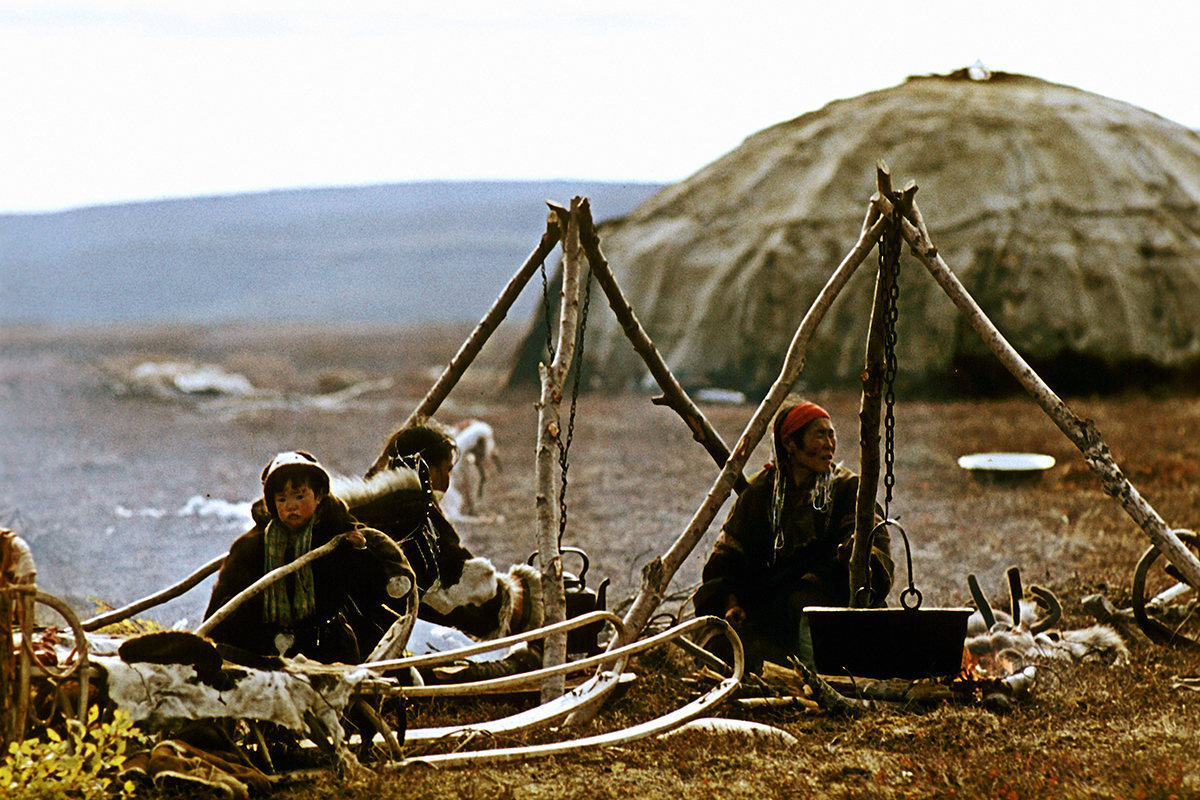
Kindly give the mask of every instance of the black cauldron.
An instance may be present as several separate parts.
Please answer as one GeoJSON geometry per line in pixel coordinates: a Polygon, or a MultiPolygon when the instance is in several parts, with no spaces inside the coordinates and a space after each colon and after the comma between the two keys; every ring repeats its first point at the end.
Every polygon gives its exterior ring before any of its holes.
{"type": "Polygon", "coordinates": [[[872,530],[868,538],[868,546],[875,533],[885,525],[895,526],[903,538],[908,572],[908,587],[900,593],[900,608],[871,608],[807,607],[804,612],[808,619],[817,671],[822,674],[884,679],[891,678],[916,679],[956,675],[961,669],[968,618],[974,609],[963,607],[921,609],[921,593],[913,586],[911,550],[906,532],[895,519],[887,519],[872,530]]]}

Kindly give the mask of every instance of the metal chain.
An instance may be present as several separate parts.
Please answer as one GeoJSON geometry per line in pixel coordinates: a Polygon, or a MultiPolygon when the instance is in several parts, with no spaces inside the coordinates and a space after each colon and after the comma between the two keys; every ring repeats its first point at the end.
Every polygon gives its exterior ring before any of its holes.
{"type": "Polygon", "coordinates": [[[885,475],[884,480],[885,492],[884,515],[888,518],[895,480],[894,470],[895,452],[895,396],[894,385],[898,366],[895,349],[897,341],[896,325],[898,314],[900,237],[899,214],[894,210],[889,216],[889,223],[880,239],[878,249],[881,275],[891,281],[885,308],[885,365],[883,378],[885,402],[885,417],[884,421],[885,437],[885,475]]]}
{"type": "Polygon", "coordinates": [[[569,465],[568,455],[574,432],[578,396],[580,390],[586,329],[590,304],[592,277],[590,265],[584,278],[585,282],[584,299],[580,313],[577,337],[577,345],[573,360],[574,378],[566,436],[559,439],[559,457],[561,477],[559,502],[560,520],[560,529],[558,539],[560,551],[567,524],[567,512],[566,497],[569,465]]]}
{"type": "Polygon", "coordinates": [[[542,304],[546,328],[546,343],[548,354],[548,361],[553,362],[555,351],[553,340],[552,320],[550,306],[547,275],[545,265],[545,260],[543,259],[539,266],[541,274],[542,284],[542,304]]]}

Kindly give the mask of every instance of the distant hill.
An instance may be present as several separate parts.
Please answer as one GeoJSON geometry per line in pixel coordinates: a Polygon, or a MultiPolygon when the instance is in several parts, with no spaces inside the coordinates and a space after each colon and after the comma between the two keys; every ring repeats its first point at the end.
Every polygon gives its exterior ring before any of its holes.
{"type": "MultiPolygon", "coordinates": [[[[557,181],[553,182],[431,182],[284,191],[103,206],[47,214],[0,215],[0,322],[85,323],[156,321],[211,322],[279,319],[409,323],[478,320],[536,245],[545,227],[546,199],[567,204],[573,195],[588,196],[596,221],[626,215],[662,187],[658,185],[557,181]]],[[[536,278],[513,313],[530,314],[541,284],[536,278]]]]}

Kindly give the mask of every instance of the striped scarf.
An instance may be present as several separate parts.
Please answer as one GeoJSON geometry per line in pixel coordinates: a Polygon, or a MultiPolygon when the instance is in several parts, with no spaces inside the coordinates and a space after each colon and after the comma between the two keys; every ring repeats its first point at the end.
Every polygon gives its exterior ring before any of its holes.
{"type": "MultiPolygon", "coordinates": [[[[270,585],[265,591],[263,619],[267,623],[273,623],[285,628],[312,615],[315,609],[315,588],[311,565],[306,565],[291,576],[270,585]],[[290,578],[294,578],[294,591],[290,603],[287,588],[290,578]]],[[[293,537],[284,525],[273,519],[268,522],[265,533],[265,572],[269,572],[291,562],[298,556],[310,552],[313,522],[293,537]]]]}

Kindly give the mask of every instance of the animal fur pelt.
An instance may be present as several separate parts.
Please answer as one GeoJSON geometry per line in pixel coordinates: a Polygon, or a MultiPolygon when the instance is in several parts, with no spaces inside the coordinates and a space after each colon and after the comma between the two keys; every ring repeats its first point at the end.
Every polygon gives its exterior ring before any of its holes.
{"type": "Polygon", "coordinates": [[[417,471],[406,466],[381,471],[366,479],[355,477],[331,474],[330,493],[342,499],[352,509],[398,491],[420,491],[422,487],[417,471]]]}
{"type": "Polygon", "coordinates": [[[993,675],[1003,676],[1020,670],[1031,663],[1041,663],[1052,661],[1075,663],[1086,661],[1097,661],[1115,666],[1126,665],[1129,660],[1129,652],[1123,640],[1115,630],[1105,625],[1096,625],[1083,629],[1067,631],[1050,631],[1035,634],[1022,627],[1003,630],[998,625],[993,631],[968,638],[964,645],[965,652],[973,656],[993,675]]]}
{"type": "Polygon", "coordinates": [[[476,557],[465,562],[459,581],[451,586],[435,586],[422,597],[422,603],[451,622],[451,626],[470,632],[479,631],[473,635],[483,639],[499,638],[514,633],[540,627],[544,618],[544,606],[541,588],[541,577],[535,568],[524,564],[513,565],[507,573],[499,573],[488,559],[476,557]],[[493,624],[490,630],[484,629],[493,624]]]}
{"type": "Polygon", "coordinates": [[[974,575],[968,575],[968,582],[978,610],[968,618],[968,637],[964,644],[964,667],[981,676],[1003,678],[1021,671],[1033,663],[1099,661],[1115,666],[1128,664],[1129,652],[1120,635],[1108,625],[1096,625],[1079,630],[1061,631],[1052,629],[1061,617],[1061,608],[1057,599],[1048,589],[1035,586],[1030,588],[1038,602],[1032,603],[1024,597],[1018,569],[1009,568],[1010,602],[1009,613],[991,608],[982,593],[974,575]]]}
{"type": "Polygon", "coordinates": [[[337,675],[310,675],[286,670],[263,670],[239,667],[227,672],[228,683],[219,687],[198,680],[194,665],[144,662],[127,663],[119,657],[94,656],[91,661],[103,670],[108,696],[113,703],[127,711],[133,721],[141,723],[143,729],[152,732],[171,729],[178,723],[189,720],[227,717],[268,721],[297,732],[308,732],[307,714],[315,714],[330,732],[336,745],[341,745],[344,732],[339,718],[358,683],[373,676],[365,669],[349,670],[337,675]]]}
{"type": "Polygon", "coordinates": [[[495,638],[541,626],[544,618],[540,576],[534,568],[519,564],[501,573],[489,559],[474,556],[460,541],[452,524],[441,512],[438,495],[423,484],[416,470],[406,467],[384,470],[366,479],[333,476],[330,491],[345,501],[357,519],[399,541],[416,573],[421,594],[420,619],[459,629],[478,639],[495,638]]]}
{"type": "MultiPolygon", "coordinates": [[[[380,679],[370,670],[342,665],[327,667],[303,659],[260,659],[272,663],[259,668],[225,663],[213,641],[186,631],[158,631],[121,641],[89,635],[89,661],[97,671],[96,681],[101,697],[116,708],[123,709],[146,733],[171,733],[196,720],[232,719],[265,721],[308,736],[328,736],[343,774],[360,776],[364,770],[349,747],[341,720],[362,682],[380,679]]],[[[197,753],[173,748],[173,752],[160,753],[159,766],[166,770],[182,770],[193,778],[205,775],[213,779],[212,786],[237,795],[236,786],[212,771],[212,766],[196,761],[197,753]]],[[[59,636],[55,646],[60,652],[74,646],[68,636],[59,636]]],[[[149,777],[158,771],[146,763],[149,777]]],[[[247,775],[234,776],[245,783],[247,775]]]]}
{"type": "Polygon", "coordinates": [[[295,670],[263,670],[239,667],[224,669],[223,680],[217,687],[198,679],[192,663],[127,663],[121,657],[93,656],[90,661],[100,672],[98,679],[111,703],[129,713],[131,719],[147,732],[169,731],[190,720],[231,718],[267,721],[305,735],[329,736],[341,770],[347,774],[360,774],[363,769],[348,745],[341,719],[359,682],[378,677],[366,669],[343,670],[311,675],[295,670]]]}

